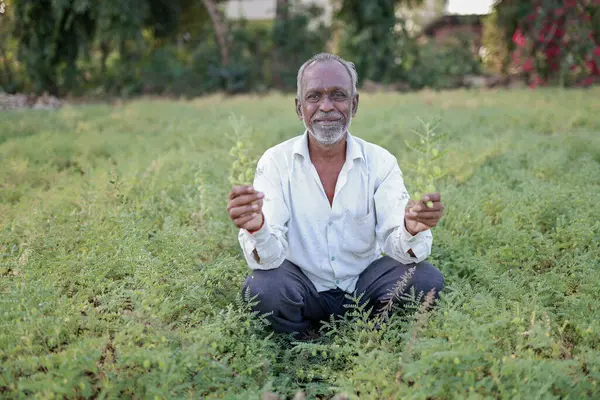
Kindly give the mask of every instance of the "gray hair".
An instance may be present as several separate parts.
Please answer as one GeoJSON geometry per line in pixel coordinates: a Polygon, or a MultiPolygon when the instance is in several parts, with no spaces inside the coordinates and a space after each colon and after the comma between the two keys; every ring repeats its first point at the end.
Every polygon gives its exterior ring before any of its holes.
{"type": "Polygon", "coordinates": [[[345,67],[351,78],[352,84],[352,98],[357,92],[357,87],[358,75],[354,63],[347,61],[336,55],[328,53],[320,53],[315,55],[301,66],[298,72],[297,79],[297,97],[299,101],[302,101],[301,94],[301,85],[304,72],[307,67],[313,63],[323,62],[332,60],[341,63],[345,67]]]}

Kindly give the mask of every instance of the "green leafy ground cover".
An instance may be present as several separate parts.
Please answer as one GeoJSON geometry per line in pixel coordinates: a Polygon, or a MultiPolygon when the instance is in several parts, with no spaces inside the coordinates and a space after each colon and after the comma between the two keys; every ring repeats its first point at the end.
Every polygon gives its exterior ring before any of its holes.
{"type": "Polygon", "coordinates": [[[446,177],[437,184],[447,205],[445,218],[435,230],[432,262],[444,272],[448,286],[437,309],[428,314],[395,315],[378,331],[364,317],[367,310],[353,309],[345,320],[330,324],[316,343],[296,343],[288,337],[269,334],[260,318],[248,312],[240,298],[240,288],[247,271],[225,209],[233,132],[228,115],[243,116],[252,130],[252,155],[301,132],[290,97],[272,95],[265,97],[208,98],[192,101],[137,101],[123,105],[97,105],[66,107],[57,112],[33,111],[0,114],[0,396],[6,398],[118,398],[257,398],[264,392],[274,392],[286,399],[303,390],[308,398],[328,398],[342,392],[359,398],[586,398],[600,395],[600,89],[585,91],[460,92],[364,95],[351,130],[355,135],[384,146],[396,155],[408,181],[408,167],[418,156],[403,144],[422,119],[440,121],[438,129],[447,134],[446,177]]]}

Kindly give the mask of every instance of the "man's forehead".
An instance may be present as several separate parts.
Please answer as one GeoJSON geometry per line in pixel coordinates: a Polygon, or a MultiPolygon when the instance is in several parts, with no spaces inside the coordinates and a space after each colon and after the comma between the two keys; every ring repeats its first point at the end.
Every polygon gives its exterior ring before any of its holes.
{"type": "Polygon", "coordinates": [[[337,87],[350,89],[352,85],[352,80],[349,73],[342,64],[334,60],[327,60],[329,61],[324,61],[312,63],[305,69],[303,77],[303,84],[306,89],[319,88],[330,88],[337,87]]]}

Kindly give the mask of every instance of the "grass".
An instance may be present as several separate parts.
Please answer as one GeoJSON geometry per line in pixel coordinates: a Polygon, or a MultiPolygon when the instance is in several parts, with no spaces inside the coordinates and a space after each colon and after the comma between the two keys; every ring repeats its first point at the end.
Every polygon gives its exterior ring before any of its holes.
{"type": "Polygon", "coordinates": [[[565,91],[549,89],[536,91],[460,92],[362,95],[352,134],[383,146],[396,155],[411,189],[408,168],[418,157],[403,144],[422,119],[440,122],[438,129],[447,134],[446,178],[438,184],[446,205],[446,215],[434,232],[433,263],[443,271],[448,285],[438,307],[432,313],[396,314],[378,331],[367,317],[369,311],[354,306],[344,320],[329,322],[320,341],[299,344],[287,337],[270,334],[261,317],[250,313],[239,295],[247,269],[241,255],[235,230],[225,211],[232,130],[227,117],[233,113],[252,127],[253,154],[260,155],[267,148],[301,132],[290,97],[273,94],[266,97],[205,98],[193,101],[137,101],[116,106],[101,105],[66,107],[58,111],[11,112],[0,114],[0,396],[6,398],[255,398],[268,391],[287,399],[302,390],[308,398],[328,398],[344,392],[353,398],[586,398],[600,395],[600,143],[600,89],[565,91]]]}

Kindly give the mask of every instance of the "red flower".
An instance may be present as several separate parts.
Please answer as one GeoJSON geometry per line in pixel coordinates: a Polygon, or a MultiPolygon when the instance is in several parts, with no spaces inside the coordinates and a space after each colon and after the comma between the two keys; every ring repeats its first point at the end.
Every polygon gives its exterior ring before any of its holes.
{"type": "Polygon", "coordinates": [[[565,9],[563,8],[559,8],[555,10],[555,15],[559,17],[563,15],[564,15],[565,11],[565,9]]]}
{"type": "Polygon", "coordinates": [[[515,44],[519,47],[524,47],[526,44],[526,39],[524,35],[522,33],[520,29],[517,29],[513,35],[512,39],[515,44]]]}
{"type": "Polygon", "coordinates": [[[525,62],[523,66],[523,71],[525,72],[529,72],[533,70],[534,68],[533,62],[531,58],[528,58],[525,62]]]}
{"type": "Polygon", "coordinates": [[[595,62],[594,60],[587,60],[585,64],[586,68],[589,70],[590,74],[596,75],[600,75],[600,64],[595,62]]]}
{"type": "Polygon", "coordinates": [[[546,48],[545,53],[547,58],[554,58],[558,56],[560,52],[560,48],[557,46],[550,46],[546,48]]]}
{"type": "Polygon", "coordinates": [[[540,77],[536,75],[533,79],[529,86],[531,89],[538,87],[536,86],[544,85],[545,83],[540,77]]]}
{"type": "Polygon", "coordinates": [[[587,60],[585,64],[587,69],[591,71],[589,72],[593,72],[595,68],[595,64],[593,60],[589,60],[588,62],[587,60]]]}
{"type": "Polygon", "coordinates": [[[588,86],[594,83],[595,79],[594,77],[590,76],[586,78],[582,81],[582,83],[584,86],[588,86]]]}

